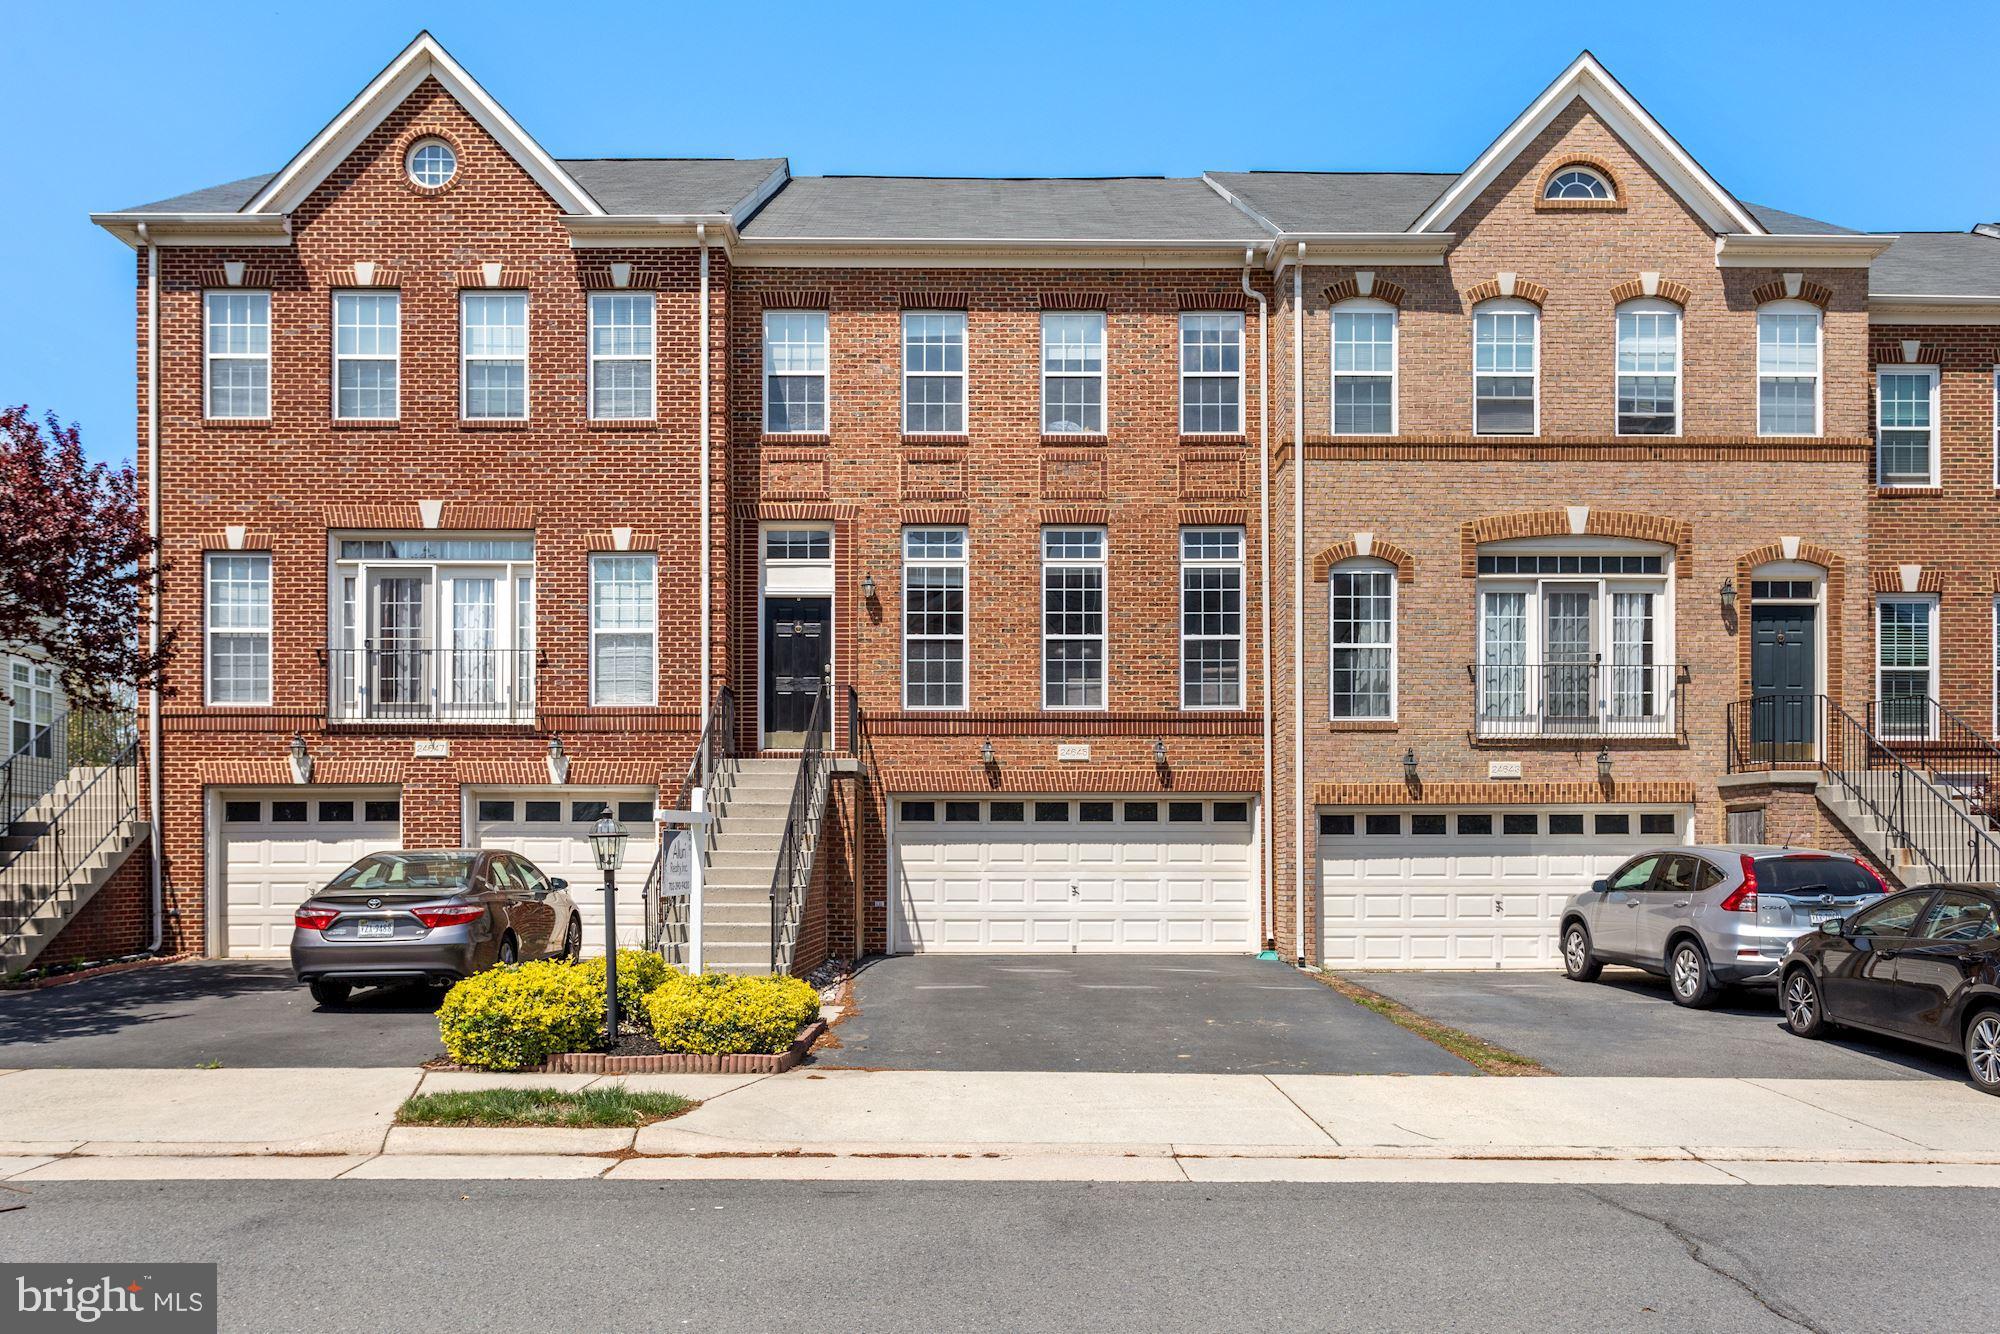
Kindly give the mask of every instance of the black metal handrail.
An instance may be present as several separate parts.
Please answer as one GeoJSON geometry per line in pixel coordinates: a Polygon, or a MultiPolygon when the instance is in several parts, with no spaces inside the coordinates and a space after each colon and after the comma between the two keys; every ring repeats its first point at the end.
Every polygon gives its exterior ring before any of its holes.
{"type": "Polygon", "coordinates": [[[1907,759],[1928,772],[1933,782],[1962,795],[1991,827],[2000,811],[2000,745],[1941,702],[1924,695],[1871,702],[1868,710],[1872,730],[1907,759]],[[1885,717],[1894,725],[1882,725],[1885,717]]]}
{"type": "MultiPolygon", "coordinates": [[[[132,715],[93,709],[79,709],[63,712],[48,724],[36,730],[0,764],[0,837],[11,833],[74,767],[105,764],[136,739],[136,721],[132,715]]],[[[48,821],[39,819],[30,823],[43,824],[48,821]]]]}
{"type": "Polygon", "coordinates": [[[358,647],[325,653],[327,715],[330,722],[450,722],[474,724],[530,724],[535,720],[537,680],[545,658],[538,649],[438,647],[419,643],[365,642],[358,647]]]}
{"type": "Polygon", "coordinates": [[[1726,767],[1730,773],[1789,768],[1812,768],[1820,766],[1825,725],[1822,695],[1806,692],[1780,692],[1755,695],[1729,702],[1725,707],[1726,767]]]}
{"type": "Polygon", "coordinates": [[[66,889],[86,862],[138,815],[138,741],[129,739],[108,763],[101,765],[50,814],[45,832],[0,873],[0,943],[10,943],[19,938],[28,922],[56,895],[66,889]]]}
{"type": "Polygon", "coordinates": [[[771,972],[788,973],[795,955],[799,923],[811,879],[832,765],[828,744],[830,691],[823,681],[815,696],[800,750],[800,763],[780,843],[771,887],[771,972]]]}
{"type": "Polygon", "coordinates": [[[1483,738],[1616,737],[1685,737],[1684,696],[1691,669],[1684,663],[1619,664],[1596,657],[1578,660],[1512,663],[1485,661],[1467,665],[1474,687],[1476,736],[1483,738]]]}
{"type": "Polygon", "coordinates": [[[1984,880],[2000,868],[2000,844],[1982,821],[1968,814],[1955,794],[1933,782],[1904,759],[1894,747],[1845,710],[1821,697],[1829,728],[1827,752],[1822,765],[1825,777],[1881,825],[1894,848],[1920,860],[1934,880],[1984,880]]]}
{"type": "MultiPolygon", "coordinates": [[[[646,940],[649,948],[659,951],[671,965],[685,966],[691,959],[690,904],[682,897],[667,901],[662,894],[664,864],[671,847],[673,831],[663,833],[641,895],[646,915],[646,940]]],[[[694,789],[699,788],[712,795],[718,776],[735,756],[735,698],[732,688],[724,686],[711,705],[680,790],[678,809],[690,810],[694,789]]],[[[711,850],[715,825],[697,826],[690,835],[699,840],[704,853],[711,850]]]]}

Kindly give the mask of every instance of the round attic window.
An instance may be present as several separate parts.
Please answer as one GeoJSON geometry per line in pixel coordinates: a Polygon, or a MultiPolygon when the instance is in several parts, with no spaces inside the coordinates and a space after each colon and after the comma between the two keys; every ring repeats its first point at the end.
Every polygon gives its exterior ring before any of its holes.
{"type": "Polygon", "coordinates": [[[425,138],[412,145],[407,158],[407,173],[414,184],[427,189],[436,189],[448,184],[455,175],[457,168],[456,155],[451,146],[440,138],[425,138]]]}
{"type": "Polygon", "coordinates": [[[1601,174],[1587,167],[1572,165],[1557,172],[1549,179],[1544,192],[1544,199],[1563,201],[1594,200],[1609,201],[1615,196],[1609,183],[1601,174]]]}

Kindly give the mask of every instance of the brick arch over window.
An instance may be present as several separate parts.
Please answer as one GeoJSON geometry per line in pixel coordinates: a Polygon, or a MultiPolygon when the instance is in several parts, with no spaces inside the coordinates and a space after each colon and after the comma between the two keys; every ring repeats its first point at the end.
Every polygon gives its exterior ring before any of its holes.
{"type": "Polygon", "coordinates": [[[1625,207],[1625,191],[1618,172],[1602,158],[1588,155],[1568,154],[1554,162],[1540,177],[1535,191],[1535,207],[1537,211],[1622,211],[1625,207]],[[1612,197],[1606,200],[1588,199],[1548,199],[1547,192],[1550,182],[1561,173],[1575,167],[1586,168],[1600,175],[1611,188],[1612,197]]]}
{"type": "Polygon", "coordinates": [[[1527,279],[1516,278],[1511,294],[1503,292],[1499,278],[1484,281],[1466,290],[1463,294],[1465,305],[1472,306],[1486,301],[1508,296],[1529,302],[1539,307],[1545,303],[1549,289],[1543,284],[1527,279]]]}
{"type": "Polygon", "coordinates": [[[1826,659],[1824,673],[1829,698],[1835,707],[1844,707],[1844,636],[1842,629],[1846,574],[1844,557],[1822,544],[1800,540],[1790,555],[1782,542],[1773,542],[1741,554],[1736,561],[1735,635],[1738,645],[1738,695],[1744,699],[1750,696],[1752,638],[1749,632],[1752,602],[1752,575],[1759,566],[1782,561],[1794,561],[1813,565],[1825,570],[1823,602],[1825,619],[1824,636],[1826,659]]]}
{"type": "MultiPolygon", "coordinates": [[[[1688,285],[1672,279],[1660,278],[1651,296],[1664,300],[1685,308],[1692,299],[1692,290],[1688,285]]],[[[1643,279],[1632,279],[1613,286],[1611,290],[1611,298],[1614,305],[1648,296],[1643,279]]]]}
{"type": "Polygon", "coordinates": [[[1490,516],[1461,525],[1461,574],[1466,577],[1476,576],[1479,545],[1497,540],[1558,536],[1595,536],[1625,538],[1659,543],[1675,547],[1677,577],[1685,579],[1692,574],[1692,525],[1689,521],[1658,515],[1627,512],[1590,510],[1584,513],[1579,527],[1571,510],[1553,510],[1490,516]]]}
{"type": "Polygon", "coordinates": [[[1751,302],[1757,306],[1780,300],[1801,300],[1826,309],[1834,298],[1832,288],[1820,283],[1811,281],[1801,281],[1796,292],[1789,291],[1787,281],[1781,278],[1762,284],[1751,291],[1751,302]]]}
{"type": "Polygon", "coordinates": [[[1356,541],[1349,539],[1324,548],[1312,558],[1312,578],[1318,582],[1327,582],[1333,566],[1352,559],[1363,558],[1383,561],[1396,567],[1398,581],[1408,581],[1414,575],[1414,559],[1407,550],[1394,543],[1375,538],[1368,553],[1361,552],[1356,541]]]}
{"type": "Polygon", "coordinates": [[[1382,301],[1399,308],[1405,303],[1407,293],[1400,284],[1377,277],[1373,279],[1370,289],[1366,292],[1361,291],[1358,279],[1351,276],[1337,281],[1323,289],[1323,297],[1327,304],[1332,305],[1345,301],[1363,297],[1382,301]]]}

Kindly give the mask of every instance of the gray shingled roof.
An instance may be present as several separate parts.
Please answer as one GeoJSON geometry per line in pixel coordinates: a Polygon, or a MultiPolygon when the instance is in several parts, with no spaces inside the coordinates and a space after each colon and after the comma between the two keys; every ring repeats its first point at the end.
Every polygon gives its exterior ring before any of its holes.
{"type": "Polygon", "coordinates": [[[1851,235],[1860,234],[1852,229],[1806,217],[1770,207],[1746,202],[1744,206],[1766,230],[1774,234],[1851,235]]]}
{"type": "Polygon", "coordinates": [[[265,173],[229,183],[208,187],[170,198],[121,210],[130,213],[223,213],[240,211],[277,173],[265,173]]]}
{"type": "Polygon", "coordinates": [[[560,165],[610,214],[730,214],[787,162],[782,158],[753,159],[563,159],[560,165]]]}
{"type": "Polygon", "coordinates": [[[1969,232],[1908,232],[1898,234],[1898,238],[1870,268],[1870,294],[1914,296],[1977,296],[2000,297],[2000,238],[1969,232]]]}
{"type": "Polygon", "coordinates": [[[1208,177],[1286,232],[1393,232],[1406,230],[1459,174],[1455,173],[1344,173],[1259,171],[1255,172],[1211,172],[1208,177]]]}
{"type": "Polygon", "coordinates": [[[1195,178],[1007,179],[857,177],[796,177],[743,228],[746,238],[1063,240],[1262,241],[1268,233],[1195,178]]]}

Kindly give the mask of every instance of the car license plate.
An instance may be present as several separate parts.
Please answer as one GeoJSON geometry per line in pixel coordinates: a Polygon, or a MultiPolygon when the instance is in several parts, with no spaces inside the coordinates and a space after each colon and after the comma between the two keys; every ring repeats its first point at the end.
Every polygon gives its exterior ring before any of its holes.
{"type": "Polygon", "coordinates": [[[1817,926],[1838,916],[1840,914],[1830,911],[1824,912],[1814,912],[1809,915],[1811,924],[1817,926]]]}
{"type": "Polygon", "coordinates": [[[394,923],[388,919],[372,920],[364,919],[359,922],[357,934],[359,939],[382,939],[391,938],[394,933],[394,923]]]}

